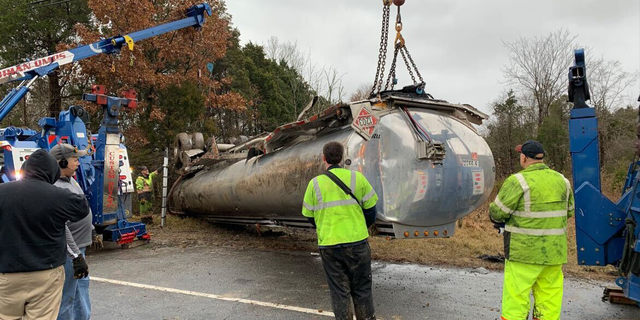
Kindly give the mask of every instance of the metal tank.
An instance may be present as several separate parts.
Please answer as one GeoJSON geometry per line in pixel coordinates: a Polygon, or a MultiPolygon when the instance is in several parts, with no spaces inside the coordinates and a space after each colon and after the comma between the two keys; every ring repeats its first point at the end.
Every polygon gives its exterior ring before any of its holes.
{"type": "MultiPolygon", "coordinates": [[[[202,216],[216,222],[280,224],[294,226],[309,226],[301,211],[303,196],[310,180],[325,171],[321,155],[323,145],[330,141],[339,141],[345,145],[343,167],[362,172],[379,195],[377,206],[378,218],[376,225],[380,233],[401,238],[452,236],[455,229],[455,222],[471,212],[486,201],[494,185],[495,172],[493,156],[486,142],[475,130],[473,123],[478,124],[487,116],[469,106],[450,104],[444,101],[421,97],[395,94],[383,97],[381,101],[365,101],[338,108],[343,120],[327,118],[324,125],[314,131],[303,127],[321,121],[313,119],[305,123],[294,123],[303,128],[294,132],[285,144],[263,154],[246,160],[242,159],[231,164],[227,161],[203,166],[196,171],[184,175],[174,186],[170,196],[172,211],[202,216]],[[359,107],[375,116],[375,126],[367,135],[353,125],[359,107]],[[426,135],[419,136],[419,128],[426,129],[426,135]]],[[[293,128],[282,126],[283,132],[293,128]]]]}

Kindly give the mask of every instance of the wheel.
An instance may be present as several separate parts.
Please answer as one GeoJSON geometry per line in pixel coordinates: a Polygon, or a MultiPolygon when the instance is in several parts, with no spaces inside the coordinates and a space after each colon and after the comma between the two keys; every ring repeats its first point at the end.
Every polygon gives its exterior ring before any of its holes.
{"type": "Polygon", "coordinates": [[[191,159],[187,153],[183,151],[180,156],[180,162],[181,162],[183,167],[187,167],[190,166],[191,163],[191,159]]]}
{"type": "Polygon", "coordinates": [[[130,244],[126,243],[128,244],[123,244],[121,245],[121,249],[128,249],[130,248],[130,244]]]}
{"type": "Polygon", "coordinates": [[[204,150],[205,143],[204,138],[202,133],[198,132],[197,132],[193,134],[192,139],[193,145],[193,149],[197,149],[204,150]]]}
{"type": "Polygon", "coordinates": [[[192,144],[192,139],[185,133],[179,133],[176,137],[175,144],[175,148],[176,148],[180,151],[186,151],[192,149],[193,143],[192,144]]]}
{"type": "Polygon", "coordinates": [[[192,145],[192,141],[190,137],[185,133],[179,133],[176,137],[174,143],[174,155],[173,155],[176,162],[176,167],[180,167],[182,163],[181,152],[183,151],[190,150],[192,145]]]}

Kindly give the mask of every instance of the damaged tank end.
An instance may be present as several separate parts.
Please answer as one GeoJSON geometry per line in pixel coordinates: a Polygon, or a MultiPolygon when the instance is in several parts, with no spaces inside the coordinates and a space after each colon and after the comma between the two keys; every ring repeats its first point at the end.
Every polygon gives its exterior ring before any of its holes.
{"type": "MultiPolygon", "coordinates": [[[[330,141],[339,141],[345,145],[343,167],[363,173],[379,195],[376,227],[379,234],[397,238],[448,237],[454,234],[456,222],[483,204],[487,199],[494,185],[495,171],[493,156],[487,143],[477,132],[474,125],[480,125],[488,116],[468,105],[458,105],[435,99],[428,94],[419,95],[406,89],[382,92],[377,98],[330,107],[318,115],[279,127],[274,131],[234,145],[216,144],[215,139],[209,139],[203,149],[192,149],[184,135],[177,138],[176,158],[182,167],[180,176],[170,191],[170,208],[174,213],[194,215],[219,223],[278,225],[298,227],[311,227],[300,211],[308,181],[324,171],[321,155],[323,145],[330,141]]],[[[197,136],[198,145],[203,137],[197,136]]]]}

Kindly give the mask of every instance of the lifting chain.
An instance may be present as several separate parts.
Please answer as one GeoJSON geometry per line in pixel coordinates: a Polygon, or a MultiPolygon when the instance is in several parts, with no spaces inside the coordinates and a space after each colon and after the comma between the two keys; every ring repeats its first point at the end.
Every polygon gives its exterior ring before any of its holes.
{"type": "MultiPolygon", "coordinates": [[[[394,56],[389,70],[389,74],[385,83],[384,90],[393,90],[395,84],[397,84],[396,72],[396,68],[398,53],[400,53],[413,82],[413,85],[417,87],[417,93],[422,94],[424,89],[425,83],[406,45],[405,40],[401,33],[403,27],[400,9],[398,5],[395,28],[396,30],[396,35],[394,47],[394,56]],[[418,76],[419,82],[416,81],[415,75],[418,76]]],[[[383,80],[386,61],[386,57],[389,25],[389,9],[391,1],[383,0],[384,7],[383,10],[383,24],[381,40],[381,45],[379,53],[378,67],[374,83],[370,97],[372,97],[379,93],[382,89],[381,85],[383,80]]]]}
{"type": "Polygon", "coordinates": [[[388,90],[390,83],[392,89],[394,85],[395,85],[397,81],[396,74],[396,64],[397,60],[398,52],[401,48],[396,44],[394,52],[394,56],[391,64],[389,74],[385,85],[384,90],[388,90]],[[393,78],[393,83],[391,83],[391,82],[393,78]]]}
{"type": "Polygon", "coordinates": [[[383,8],[381,37],[379,50],[377,70],[373,86],[371,90],[370,97],[372,97],[378,92],[380,92],[383,80],[385,69],[387,52],[388,36],[389,32],[390,12],[391,0],[383,0],[383,8]]]}

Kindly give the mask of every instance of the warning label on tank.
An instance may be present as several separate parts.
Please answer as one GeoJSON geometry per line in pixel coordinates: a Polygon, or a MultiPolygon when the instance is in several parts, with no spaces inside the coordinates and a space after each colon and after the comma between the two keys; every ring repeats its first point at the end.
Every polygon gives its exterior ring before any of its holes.
{"type": "Polygon", "coordinates": [[[473,193],[471,194],[475,195],[482,194],[484,190],[484,176],[483,171],[479,170],[480,171],[472,171],[473,185],[473,193]]]}
{"type": "Polygon", "coordinates": [[[413,202],[416,202],[421,200],[425,197],[428,185],[428,179],[427,172],[419,171],[414,171],[414,174],[413,183],[416,187],[416,192],[414,197],[413,202]]]}
{"type": "Polygon", "coordinates": [[[354,119],[351,125],[365,140],[369,140],[372,136],[376,126],[379,120],[372,114],[370,103],[363,103],[363,104],[352,105],[352,114],[354,115],[354,119]]]}

